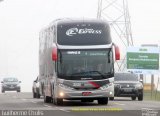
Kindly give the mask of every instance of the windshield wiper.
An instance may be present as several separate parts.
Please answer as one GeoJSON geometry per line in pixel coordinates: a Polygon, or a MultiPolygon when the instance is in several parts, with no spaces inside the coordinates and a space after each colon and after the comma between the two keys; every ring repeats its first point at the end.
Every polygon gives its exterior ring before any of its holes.
{"type": "Polygon", "coordinates": [[[106,78],[105,77],[100,71],[88,71],[88,73],[95,73],[99,74],[102,78],[106,78]]]}
{"type": "Polygon", "coordinates": [[[88,76],[92,77],[93,76],[97,76],[97,75],[101,77],[104,79],[107,77],[108,78],[109,78],[114,74],[110,72],[106,73],[102,73],[99,71],[87,71],[85,72],[80,72],[71,74],[70,76],[84,76],[88,77],[88,76]],[[94,75],[95,73],[96,75],[94,75]]]}
{"type": "Polygon", "coordinates": [[[94,76],[93,73],[95,73],[99,75],[103,78],[105,78],[105,74],[104,76],[101,72],[97,71],[86,71],[88,72],[84,72],[74,73],[70,75],[73,76],[92,76],[90,77],[94,76]]]}
{"type": "Polygon", "coordinates": [[[71,76],[78,76],[85,75],[87,73],[85,72],[79,72],[77,73],[72,73],[71,76]]]}

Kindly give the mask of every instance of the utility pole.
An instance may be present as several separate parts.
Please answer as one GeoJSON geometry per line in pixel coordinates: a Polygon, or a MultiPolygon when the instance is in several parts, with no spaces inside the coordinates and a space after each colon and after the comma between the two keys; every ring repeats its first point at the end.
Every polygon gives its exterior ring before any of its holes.
{"type": "Polygon", "coordinates": [[[107,21],[110,25],[111,29],[111,33],[113,41],[113,42],[119,46],[121,46],[120,51],[122,51],[121,60],[116,62],[117,65],[115,67],[117,72],[118,71],[122,71],[126,70],[126,56],[125,52],[127,47],[129,46],[133,46],[133,42],[131,28],[130,16],[129,15],[128,4],[127,0],[99,0],[98,3],[98,7],[97,18],[99,19],[103,19],[107,21]]]}

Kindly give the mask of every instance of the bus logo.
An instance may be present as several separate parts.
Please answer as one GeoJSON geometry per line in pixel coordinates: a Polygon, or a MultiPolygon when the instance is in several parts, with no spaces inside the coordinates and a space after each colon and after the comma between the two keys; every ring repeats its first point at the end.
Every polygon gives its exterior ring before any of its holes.
{"type": "Polygon", "coordinates": [[[71,36],[72,36],[78,32],[78,28],[71,28],[66,31],[66,35],[71,36]]]}
{"type": "Polygon", "coordinates": [[[67,30],[66,33],[67,36],[72,36],[78,34],[101,34],[102,32],[102,30],[97,30],[85,28],[83,29],[73,28],[71,28],[67,30]]]}

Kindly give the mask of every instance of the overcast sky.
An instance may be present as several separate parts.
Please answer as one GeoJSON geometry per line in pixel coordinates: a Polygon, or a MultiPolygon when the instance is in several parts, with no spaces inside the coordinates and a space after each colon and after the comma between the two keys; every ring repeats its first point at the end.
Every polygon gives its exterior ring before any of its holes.
{"type": "MultiPolygon", "coordinates": [[[[32,82],[38,74],[38,35],[40,30],[54,20],[58,18],[68,17],[81,18],[96,18],[97,14],[98,0],[5,0],[2,2],[0,2],[0,78],[7,76],[14,76],[19,78],[22,82],[22,91],[31,91],[32,82]]],[[[128,0],[129,10],[131,18],[132,30],[133,37],[135,45],[139,45],[143,43],[147,43],[160,44],[160,0],[128,0]]]]}

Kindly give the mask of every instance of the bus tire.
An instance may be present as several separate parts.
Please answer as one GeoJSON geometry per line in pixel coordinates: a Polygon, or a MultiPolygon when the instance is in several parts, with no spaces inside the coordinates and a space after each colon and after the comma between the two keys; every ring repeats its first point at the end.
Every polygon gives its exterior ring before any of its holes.
{"type": "Polygon", "coordinates": [[[57,98],[56,102],[57,100],[57,105],[63,105],[63,99],[59,98],[57,98]]]}
{"type": "Polygon", "coordinates": [[[104,105],[108,104],[108,97],[106,98],[99,98],[98,100],[98,104],[104,105]]]}
{"type": "Polygon", "coordinates": [[[48,96],[44,96],[44,102],[47,103],[51,103],[52,100],[51,97],[48,96]]]}
{"type": "Polygon", "coordinates": [[[114,99],[114,97],[110,97],[109,100],[113,101],[114,99]]]}

